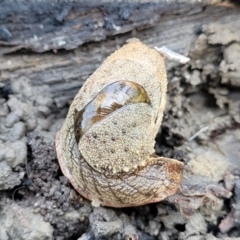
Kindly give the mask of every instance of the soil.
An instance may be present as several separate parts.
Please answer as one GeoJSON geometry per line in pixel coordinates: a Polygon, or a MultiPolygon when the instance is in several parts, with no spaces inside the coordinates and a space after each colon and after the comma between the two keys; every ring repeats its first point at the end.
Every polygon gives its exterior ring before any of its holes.
{"type": "Polygon", "coordinates": [[[140,239],[153,240],[184,239],[191,240],[240,239],[240,92],[240,35],[232,26],[215,23],[203,25],[189,52],[190,62],[184,65],[172,65],[167,60],[168,72],[168,99],[162,125],[156,138],[156,153],[161,156],[176,158],[185,164],[184,177],[178,192],[174,195],[161,202],[140,207],[120,209],[101,207],[93,207],[90,202],[78,195],[61,171],[57,160],[54,143],[55,134],[60,128],[67,113],[70,102],[60,107],[56,103],[54,97],[45,85],[34,85],[30,79],[23,76],[8,84],[4,84],[0,89],[0,165],[1,169],[0,176],[0,240],[21,239],[27,240],[48,239],[62,240],[67,239],[89,240],[94,239],[140,239]]]}

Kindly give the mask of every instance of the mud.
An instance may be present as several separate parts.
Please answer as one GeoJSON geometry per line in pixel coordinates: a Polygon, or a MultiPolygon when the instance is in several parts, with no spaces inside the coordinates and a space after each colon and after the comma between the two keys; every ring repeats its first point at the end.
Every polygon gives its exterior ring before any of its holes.
{"type": "MultiPolygon", "coordinates": [[[[191,59],[190,63],[170,68],[168,72],[168,99],[162,125],[156,138],[156,154],[175,158],[185,163],[184,178],[178,192],[162,202],[134,208],[118,209],[100,207],[96,208],[92,207],[90,202],[78,195],[59,168],[54,145],[54,136],[60,128],[69,106],[58,107],[47,86],[33,86],[31,80],[24,77],[17,79],[9,85],[3,86],[0,90],[0,127],[1,131],[0,138],[0,225],[0,240],[19,239],[54,239],[58,240],[71,239],[87,240],[92,239],[160,239],[164,240],[173,239],[194,240],[237,239],[240,235],[240,153],[239,149],[240,139],[240,37],[231,27],[217,24],[204,25],[196,42],[192,45],[189,55],[191,59]]],[[[123,16],[127,16],[127,12],[123,12],[123,16]]]]}

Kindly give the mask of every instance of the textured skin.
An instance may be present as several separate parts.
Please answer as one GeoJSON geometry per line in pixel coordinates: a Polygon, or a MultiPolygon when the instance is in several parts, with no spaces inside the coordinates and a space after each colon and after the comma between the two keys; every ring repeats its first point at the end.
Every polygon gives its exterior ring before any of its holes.
{"type": "Polygon", "coordinates": [[[182,178],[182,163],[176,160],[155,156],[154,151],[155,138],[161,123],[166,100],[166,96],[167,82],[164,61],[163,57],[155,50],[147,47],[140,42],[135,40],[127,44],[108,57],[104,62],[87,80],[76,96],[69,110],[69,112],[60,132],[56,135],[56,146],[59,162],[64,175],[69,179],[76,190],[85,197],[93,201],[95,205],[99,204],[107,206],[120,207],[136,206],[159,201],[175,193],[182,178]],[[96,123],[84,133],[78,144],[77,144],[74,133],[74,115],[76,110],[79,111],[85,107],[103,88],[112,83],[121,80],[126,80],[135,82],[143,87],[149,96],[150,101],[150,105],[146,103],[139,103],[123,106],[96,123]]]}

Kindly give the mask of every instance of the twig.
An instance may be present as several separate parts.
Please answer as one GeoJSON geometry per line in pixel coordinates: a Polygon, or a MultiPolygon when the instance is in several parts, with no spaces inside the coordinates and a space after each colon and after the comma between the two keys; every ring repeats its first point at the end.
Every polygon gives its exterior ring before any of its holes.
{"type": "Polygon", "coordinates": [[[197,132],[191,137],[187,140],[190,141],[194,140],[196,137],[197,137],[202,133],[208,130],[210,128],[207,126],[205,127],[204,127],[197,132]]]}
{"type": "Polygon", "coordinates": [[[187,63],[187,62],[191,59],[185,56],[175,52],[171,50],[164,46],[163,46],[159,48],[155,46],[154,49],[155,49],[161,54],[170,60],[172,60],[180,63],[183,64],[187,63]]]}

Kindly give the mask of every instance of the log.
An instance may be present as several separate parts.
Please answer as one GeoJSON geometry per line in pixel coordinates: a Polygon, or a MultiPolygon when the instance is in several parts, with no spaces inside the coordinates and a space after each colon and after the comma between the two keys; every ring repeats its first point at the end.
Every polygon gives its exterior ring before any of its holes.
{"type": "Polygon", "coordinates": [[[113,36],[125,33],[136,29],[138,30],[148,28],[157,24],[163,16],[185,14],[198,7],[204,7],[208,1],[196,4],[177,4],[165,2],[159,3],[127,3],[120,5],[116,3],[108,3],[93,1],[92,3],[70,2],[63,2],[57,3],[47,2],[30,2],[26,3],[18,2],[15,5],[8,1],[4,1],[1,5],[0,34],[1,41],[0,42],[0,54],[14,52],[21,49],[31,50],[35,52],[45,52],[51,50],[55,51],[59,49],[72,50],[83,44],[91,41],[98,42],[105,39],[109,36],[113,36]]]}
{"type": "MultiPolygon", "coordinates": [[[[201,30],[202,25],[213,22],[217,19],[219,23],[234,25],[235,30],[240,31],[239,6],[226,2],[212,4],[212,1],[204,1],[198,4],[143,4],[139,5],[129,4],[122,6],[101,4],[93,6],[79,3],[65,3],[52,5],[48,3],[19,3],[14,5],[5,0],[1,6],[0,14],[2,13],[0,21],[1,25],[0,35],[2,39],[0,43],[0,78],[0,88],[23,76],[29,79],[34,86],[46,85],[55,101],[57,106],[61,107],[71,100],[86,79],[101,63],[108,55],[122,45],[128,38],[136,37],[149,46],[160,46],[164,45],[175,51],[188,55],[191,44],[195,41],[201,30]],[[112,19],[110,24],[107,19],[112,19]]],[[[169,69],[173,63],[167,63],[169,69]]]]}

